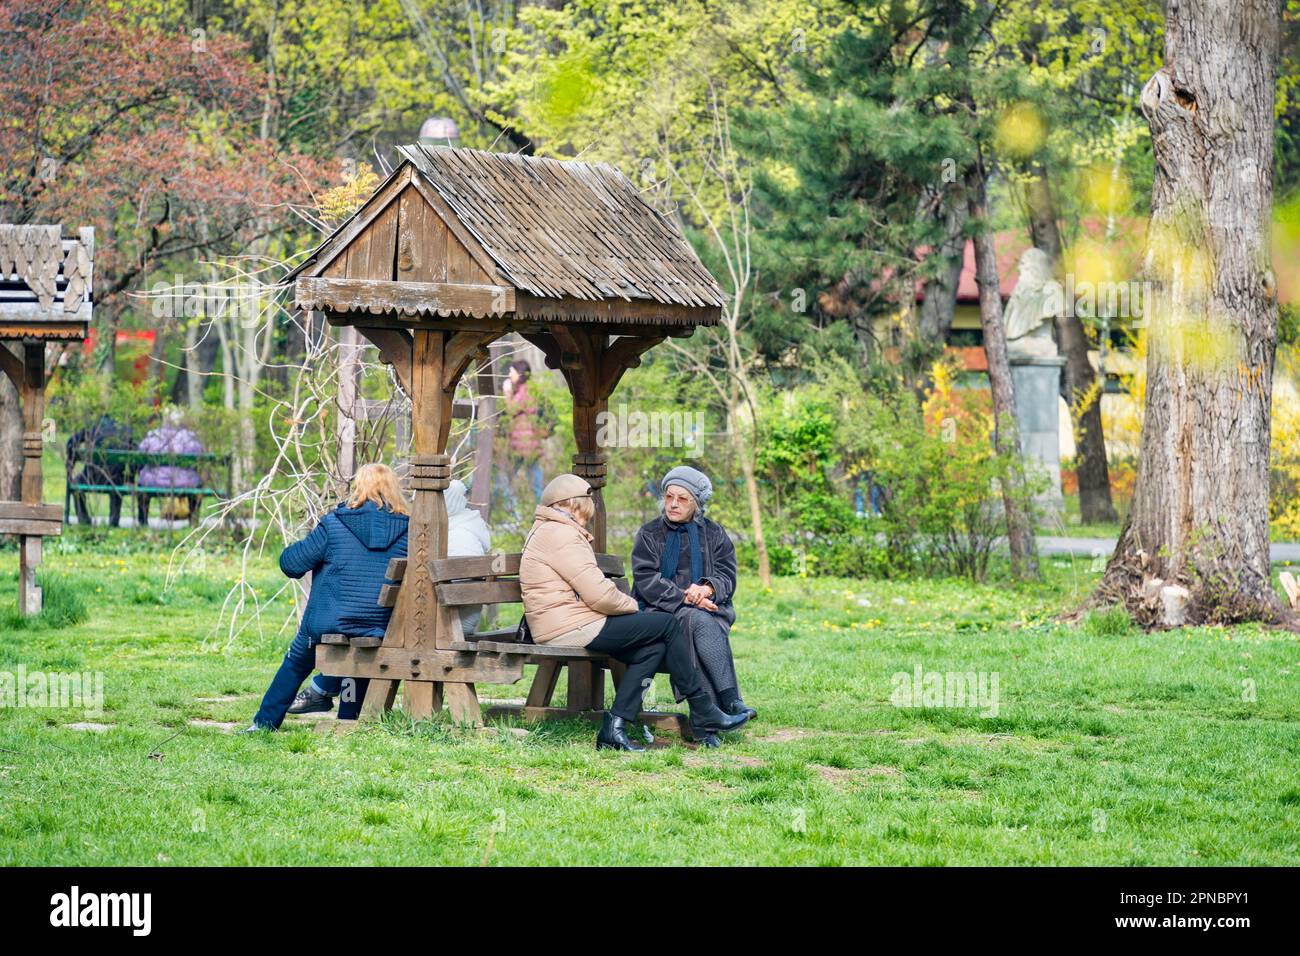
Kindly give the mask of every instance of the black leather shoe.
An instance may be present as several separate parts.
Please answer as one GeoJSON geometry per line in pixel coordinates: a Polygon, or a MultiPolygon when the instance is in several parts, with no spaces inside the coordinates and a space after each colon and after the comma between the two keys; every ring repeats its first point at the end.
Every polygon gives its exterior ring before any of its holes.
{"type": "Polygon", "coordinates": [[[694,736],[701,740],[711,734],[736,730],[745,724],[750,718],[749,713],[726,714],[714,704],[711,697],[705,692],[690,699],[690,713],[689,720],[694,736]]]}
{"type": "Polygon", "coordinates": [[[334,705],[332,696],[317,693],[313,687],[309,686],[297,694],[293,703],[288,709],[287,714],[305,714],[331,711],[334,705]]]}
{"type": "Polygon", "coordinates": [[[753,708],[749,706],[741,699],[735,699],[724,711],[733,715],[744,713],[748,714],[749,719],[755,719],[757,716],[757,711],[753,708]]]}
{"type": "Polygon", "coordinates": [[[625,720],[611,713],[607,712],[604,717],[597,739],[596,750],[609,749],[626,751],[643,752],[646,748],[634,742],[627,734],[625,720]]]}

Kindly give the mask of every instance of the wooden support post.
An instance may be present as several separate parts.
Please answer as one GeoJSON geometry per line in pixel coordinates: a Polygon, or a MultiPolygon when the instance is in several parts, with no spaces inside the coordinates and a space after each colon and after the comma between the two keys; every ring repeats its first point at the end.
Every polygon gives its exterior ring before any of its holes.
{"type": "Polygon", "coordinates": [[[370,680],[366,696],[359,713],[359,719],[378,718],[391,709],[396,694],[397,682],[393,680],[379,679],[370,680]]]}
{"type": "Polygon", "coordinates": [[[526,707],[544,707],[549,706],[554,694],[560,672],[560,663],[556,661],[544,661],[538,667],[526,701],[526,707]]]}
{"type": "Polygon", "coordinates": [[[442,685],[448,708],[453,719],[456,723],[482,725],[482,710],[476,694],[475,684],[470,683],[446,683],[442,685]]]}
{"type": "MultiPolygon", "coordinates": [[[[408,558],[396,606],[382,645],[431,652],[447,648],[460,637],[454,609],[439,605],[432,575],[433,562],[447,558],[448,519],[443,495],[451,479],[451,459],[446,453],[453,416],[453,399],[456,385],[467,366],[487,343],[502,333],[502,328],[463,331],[417,328],[411,342],[410,387],[413,449],[409,483],[414,496],[408,529],[408,558]]],[[[458,722],[481,724],[481,713],[473,682],[405,680],[404,703],[413,719],[429,718],[445,703],[458,722]]],[[[361,714],[368,718],[391,708],[395,694],[395,680],[373,680],[361,714]]],[[[400,342],[393,345],[392,354],[400,358],[400,342]]]]}
{"type": "Polygon", "coordinates": [[[23,446],[24,464],[21,481],[21,500],[28,504],[41,504],[43,496],[43,480],[41,459],[42,449],[41,431],[44,413],[45,393],[44,342],[24,343],[23,368],[23,385],[21,396],[24,423],[23,446]]]}
{"type": "Polygon", "coordinates": [[[570,710],[577,711],[584,711],[592,709],[591,705],[595,666],[592,661],[571,661],[568,665],[568,682],[567,705],[570,710]]]}
{"type": "Polygon", "coordinates": [[[577,452],[573,459],[573,473],[590,483],[595,512],[587,530],[593,535],[593,548],[598,552],[605,552],[607,544],[607,531],[606,512],[603,494],[608,468],[608,458],[596,440],[602,415],[608,408],[608,398],[599,398],[584,406],[576,403],[573,408],[574,433],[577,452]]]}

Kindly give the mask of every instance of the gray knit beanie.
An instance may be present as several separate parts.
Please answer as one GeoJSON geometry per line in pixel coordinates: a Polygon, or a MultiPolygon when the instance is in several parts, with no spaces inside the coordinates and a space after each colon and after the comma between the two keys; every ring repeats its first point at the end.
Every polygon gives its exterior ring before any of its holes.
{"type": "Polygon", "coordinates": [[[711,498],[713,490],[711,481],[707,476],[698,470],[689,466],[677,466],[669,471],[661,483],[661,491],[665,493],[670,485],[676,485],[686,490],[695,499],[698,510],[702,514],[711,498]]]}

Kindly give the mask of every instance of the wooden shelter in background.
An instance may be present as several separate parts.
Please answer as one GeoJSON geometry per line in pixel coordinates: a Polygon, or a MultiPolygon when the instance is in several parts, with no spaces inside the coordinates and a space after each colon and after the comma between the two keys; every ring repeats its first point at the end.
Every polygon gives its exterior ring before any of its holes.
{"type": "Polygon", "coordinates": [[[373,678],[363,713],[389,708],[398,680],[406,681],[407,703],[415,717],[426,716],[445,699],[457,720],[480,719],[474,681],[501,682],[502,667],[465,651],[453,610],[438,603],[439,567],[446,567],[447,518],[443,497],[453,467],[447,452],[456,384],[473,361],[485,362],[489,344],[512,330],[542,350],[550,367],[560,370],[573,396],[574,472],[590,482],[597,510],[590,529],[597,553],[607,546],[603,497],[608,455],[597,443],[598,419],[625,370],[637,366],[643,353],[669,336],[689,336],[696,326],[718,323],[724,294],[673,221],[651,208],[627,179],[612,166],[415,144],[399,148],[403,161],[363,205],[291,273],[297,307],[320,314],[333,326],[354,326],[375,345],[412,401],[411,487],[414,493],[407,561],[384,646],[367,655],[354,648],[320,646],[317,664],[327,673],[373,678]]]}
{"type": "Polygon", "coordinates": [[[76,237],[65,237],[60,225],[0,225],[0,367],[19,393],[23,419],[23,463],[20,502],[0,500],[0,534],[18,535],[20,553],[19,612],[26,615],[40,613],[42,602],[35,572],[41,560],[43,537],[62,533],[63,506],[43,504],[42,429],[45,411],[46,345],[50,342],[72,342],[85,340],[92,314],[93,228],[81,228],[76,237]]]}

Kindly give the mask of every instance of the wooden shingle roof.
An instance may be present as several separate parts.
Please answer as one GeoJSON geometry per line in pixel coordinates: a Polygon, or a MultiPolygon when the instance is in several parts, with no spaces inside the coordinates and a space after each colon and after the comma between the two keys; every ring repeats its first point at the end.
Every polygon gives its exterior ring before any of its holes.
{"type": "Polygon", "coordinates": [[[667,305],[721,307],[724,294],[675,224],[647,204],[630,181],[611,165],[412,144],[398,150],[443,199],[512,283],[521,291],[548,298],[647,300],[667,305]]]}

